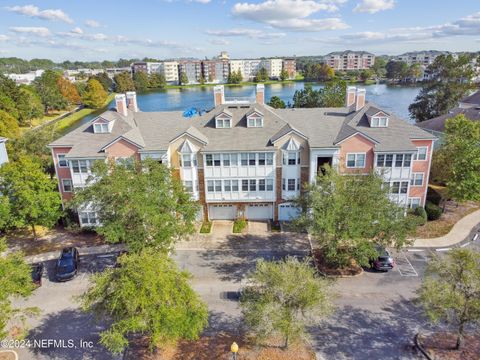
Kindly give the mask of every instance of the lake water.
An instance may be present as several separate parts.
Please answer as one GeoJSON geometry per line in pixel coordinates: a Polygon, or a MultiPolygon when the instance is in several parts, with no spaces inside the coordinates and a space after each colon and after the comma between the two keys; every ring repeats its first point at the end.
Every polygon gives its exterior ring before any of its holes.
{"type": "MultiPolygon", "coordinates": [[[[213,87],[190,87],[192,88],[172,89],[160,91],[155,91],[137,94],[137,102],[141,111],[163,111],[184,110],[188,108],[193,107],[200,109],[209,109],[213,107],[213,87]]],[[[414,122],[409,119],[408,108],[418,93],[420,88],[416,87],[393,87],[382,84],[361,86],[366,88],[367,100],[376,104],[388,112],[394,113],[399,117],[407,121],[414,122]]],[[[278,96],[287,103],[293,103],[292,99],[296,90],[300,90],[304,88],[304,82],[297,82],[293,83],[265,85],[265,98],[267,102],[273,96],[278,96]]],[[[225,98],[244,97],[255,97],[255,85],[249,85],[247,86],[225,87],[225,98]]],[[[91,114],[82,119],[78,125],[82,124],[90,120],[98,114],[91,114]]],[[[313,85],[314,90],[320,88],[321,84],[313,85]]],[[[110,107],[114,107],[114,102],[111,102],[110,107]]]]}

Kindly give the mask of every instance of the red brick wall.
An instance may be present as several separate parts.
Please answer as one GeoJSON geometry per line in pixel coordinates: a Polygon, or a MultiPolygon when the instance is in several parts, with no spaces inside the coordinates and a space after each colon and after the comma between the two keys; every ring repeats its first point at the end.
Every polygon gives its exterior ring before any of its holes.
{"type": "Polygon", "coordinates": [[[339,167],[339,171],[343,173],[367,173],[373,168],[374,156],[374,143],[364,137],[360,135],[356,135],[344,141],[341,145],[340,152],[339,167]],[[346,168],[346,163],[347,153],[366,153],[365,168],[346,168]]]}
{"type": "Polygon", "coordinates": [[[422,187],[410,186],[409,197],[421,197],[421,204],[425,206],[425,200],[426,194],[428,187],[429,173],[433,147],[433,140],[413,140],[412,143],[417,147],[426,146],[428,147],[427,158],[425,161],[413,161],[412,168],[412,173],[424,173],[424,183],[422,187]]]}
{"type": "Polygon", "coordinates": [[[58,161],[57,154],[67,154],[71,149],[71,147],[57,147],[52,149],[53,160],[58,180],[59,188],[62,198],[62,200],[67,201],[72,198],[72,193],[67,193],[63,192],[62,179],[71,179],[71,173],[69,167],[58,167],[58,161]]]}

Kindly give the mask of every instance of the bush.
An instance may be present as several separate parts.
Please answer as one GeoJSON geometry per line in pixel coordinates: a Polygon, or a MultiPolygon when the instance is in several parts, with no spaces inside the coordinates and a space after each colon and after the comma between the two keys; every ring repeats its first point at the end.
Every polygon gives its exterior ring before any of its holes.
{"type": "Polygon", "coordinates": [[[419,226],[424,226],[427,220],[420,216],[414,214],[414,212],[410,212],[407,214],[407,218],[409,226],[409,234],[410,232],[414,234],[416,232],[416,228],[419,226]]]}
{"type": "Polygon", "coordinates": [[[233,233],[240,233],[245,229],[247,225],[247,221],[244,219],[236,219],[233,226],[233,233]]]}
{"type": "Polygon", "coordinates": [[[442,213],[442,209],[437,205],[431,202],[427,202],[425,208],[427,215],[429,221],[433,221],[438,219],[441,217],[442,213]]]}
{"type": "Polygon", "coordinates": [[[208,221],[204,221],[202,224],[200,231],[200,233],[210,233],[211,231],[212,223],[208,221]]]}
{"type": "Polygon", "coordinates": [[[439,206],[441,202],[442,198],[442,195],[432,187],[428,187],[427,194],[427,201],[439,206]]]}
{"type": "Polygon", "coordinates": [[[426,211],[423,207],[419,206],[420,207],[415,208],[413,214],[418,217],[422,219],[423,223],[419,225],[423,225],[427,222],[428,218],[428,215],[426,211]]]}

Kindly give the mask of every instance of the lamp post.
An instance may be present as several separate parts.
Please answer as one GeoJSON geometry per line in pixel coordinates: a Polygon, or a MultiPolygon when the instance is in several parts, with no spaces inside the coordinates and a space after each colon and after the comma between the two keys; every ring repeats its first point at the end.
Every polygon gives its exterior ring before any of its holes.
{"type": "Polygon", "coordinates": [[[237,358],[237,353],[239,349],[239,348],[236,342],[233,342],[230,349],[233,355],[233,360],[236,360],[237,358]]]}

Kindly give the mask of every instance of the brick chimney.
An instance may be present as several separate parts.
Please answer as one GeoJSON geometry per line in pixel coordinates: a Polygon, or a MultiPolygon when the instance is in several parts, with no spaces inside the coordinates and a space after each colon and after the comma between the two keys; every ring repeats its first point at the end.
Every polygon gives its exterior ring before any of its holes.
{"type": "Polygon", "coordinates": [[[348,86],[347,88],[346,95],[346,107],[349,107],[355,104],[356,94],[356,87],[352,86],[348,86]]]}
{"type": "Polygon", "coordinates": [[[139,111],[137,103],[136,92],[126,92],[126,96],[127,108],[132,111],[134,112],[138,112],[139,111]]]}
{"type": "Polygon", "coordinates": [[[214,86],[214,106],[216,107],[225,103],[224,88],[224,86],[222,85],[218,85],[214,86]]]}
{"type": "Polygon", "coordinates": [[[256,87],[256,103],[261,104],[263,105],[265,102],[265,89],[264,84],[257,84],[256,87]]]}
{"type": "Polygon", "coordinates": [[[120,114],[124,116],[127,116],[127,107],[126,98],[124,94],[116,94],[115,97],[116,111],[120,114]]]}
{"type": "Polygon", "coordinates": [[[360,110],[365,106],[366,98],[366,90],[364,89],[359,88],[356,90],[356,94],[355,111],[359,111],[360,110]]]}

